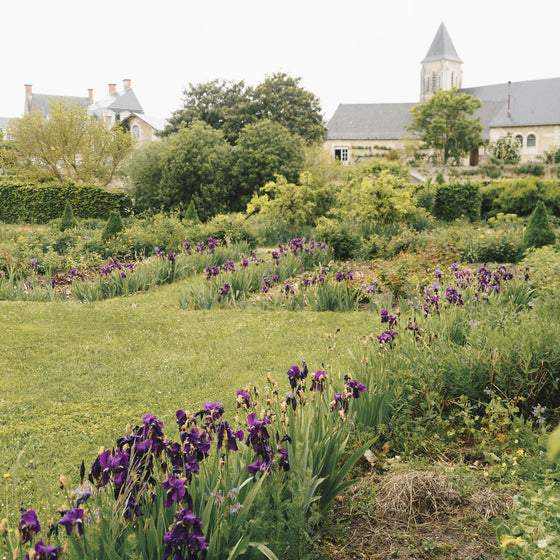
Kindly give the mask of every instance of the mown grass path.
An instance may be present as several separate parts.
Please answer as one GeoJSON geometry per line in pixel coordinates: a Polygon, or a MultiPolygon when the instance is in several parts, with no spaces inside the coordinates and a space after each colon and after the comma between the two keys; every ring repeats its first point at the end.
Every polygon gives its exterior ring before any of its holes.
{"type": "Polygon", "coordinates": [[[180,408],[194,410],[207,400],[224,402],[230,414],[234,414],[235,390],[249,383],[264,388],[268,370],[279,379],[290,365],[306,360],[311,368],[319,369],[322,361],[330,358],[326,348],[335,341],[323,339],[339,327],[334,353],[346,354],[348,348],[356,349],[356,336],[371,333],[379,319],[368,313],[296,313],[280,311],[265,312],[255,308],[206,311],[183,311],[177,306],[177,294],[185,283],[178,283],[135,296],[100,302],[90,305],[73,302],[59,303],[0,302],[0,314],[3,332],[0,341],[0,517],[15,513],[19,507],[51,510],[62,506],[56,499],[58,477],[65,474],[72,485],[77,483],[80,462],[84,458],[88,469],[100,446],[112,447],[117,436],[124,433],[126,424],[139,422],[146,412],[155,414],[171,427],[175,422],[174,411],[180,408]]]}

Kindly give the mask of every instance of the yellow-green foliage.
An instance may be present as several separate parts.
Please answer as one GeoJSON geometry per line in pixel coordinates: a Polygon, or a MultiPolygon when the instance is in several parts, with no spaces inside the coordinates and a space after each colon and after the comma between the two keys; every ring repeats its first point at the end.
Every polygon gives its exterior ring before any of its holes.
{"type": "Polygon", "coordinates": [[[540,289],[551,290],[560,287],[560,252],[553,246],[545,246],[537,249],[533,248],[528,249],[524,258],[520,265],[526,268],[532,283],[540,289]]]}
{"type": "Polygon", "coordinates": [[[481,186],[482,202],[482,215],[494,215],[499,212],[506,213],[514,213],[520,216],[527,216],[533,211],[539,200],[544,202],[554,215],[560,215],[560,182],[553,180],[545,180],[535,177],[527,177],[493,182],[485,186],[481,186]]]}
{"type": "Polygon", "coordinates": [[[310,173],[304,173],[298,185],[289,182],[282,176],[277,176],[275,181],[270,181],[261,189],[265,194],[260,196],[255,194],[247,206],[248,213],[260,212],[263,217],[274,220],[279,218],[290,224],[304,224],[313,225],[317,217],[316,212],[317,204],[315,203],[316,193],[311,183],[311,177],[310,173]]]}
{"type": "Polygon", "coordinates": [[[401,177],[397,176],[386,170],[382,170],[377,176],[367,175],[358,183],[352,181],[342,186],[338,196],[338,211],[341,217],[382,224],[407,219],[415,209],[412,199],[412,191],[410,185],[401,177]]]}

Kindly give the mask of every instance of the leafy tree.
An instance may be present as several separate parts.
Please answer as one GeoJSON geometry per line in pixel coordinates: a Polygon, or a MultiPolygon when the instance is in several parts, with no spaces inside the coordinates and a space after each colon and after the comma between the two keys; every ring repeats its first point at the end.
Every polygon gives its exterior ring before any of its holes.
{"type": "Polygon", "coordinates": [[[497,165],[506,164],[515,164],[519,162],[521,157],[521,145],[518,139],[509,134],[499,138],[490,143],[489,148],[492,163],[497,165]]]}
{"type": "Polygon", "coordinates": [[[549,222],[546,208],[543,202],[539,201],[529,219],[524,237],[524,243],[526,247],[534,247],[538,248],[547,245],[554,245],[556,238],[556,236],[549,222]]]}
{"type": "Polygon", "coordinates": [[[312,144],[321,142],[325,139],[326,135],[319,99],[313,94],[300,86],[301,78],[294,78],[284,73],[276,73],[271,76],[267,76],[265,80],[254,89],[254,96],[257,120],[268,119],[284,126],[291,132],[304,138],[307,143],[312,144]]]}
{"type": "Polygon", "coordinates": [[[64,231],[73,227],[76,225],[76,220],[74,216],[73,211],[71,204],[68,201],[65,206],[61,220],[59,224],[59,230],[64,231]]]}
{"type": "Polygon", "coordinates": [[[133,148],[132,137],[119,127],[108,128],[103,122],[88,114],[87,109],[75,103],[60,99],[51,103],[48,120],[37,109],[10,123],[9,134],[23,171],[39,167],[48,171],[53,179],[60,181],[71,179],[81,182],[98,181],[103,184],[109,184],[113,179],[117,170],[133,148]]]}
{"type": "Polygon", "coordinates": [[[315,95],[300,86],[301,78],[293,78],[283,73],[268,75],[262,83],[253,88],[246,86],[243,81],[237,82],[216,80],[195,85],[191,84],[184,90],[182,107],[173,113],[163,134],[168,135],[177,132],[184,126],[188,126],[197,121],[202,121],[215,129],[222,130],[229,143],[234,145],[245,126],[264,120],[270,120],[284,126],[293,133],[299,135],[309,144],[321,142],[326,134],[319,100],[315,95]]]}
{"type": "Polygon", "coordinates": [[[236,148],[233,154],[232,177],[233,188],[236,195],[232,209],[239,211],[244,210],[254,193],[269,182],[274,180],[277,175],[282,175],[289,182],[295,182],[303,168],[305,160],[304,142],[298,135],[293,134],[285,127],[269,120],[263,120],[244,128],[239,137],[236,148]]]}
{"type": "Polygon", "coordinates": [[[457,162],[472,150],[482,145],[484,141],[481,135],[482,127],[479,117],[471,118],[475,111],[482,106],[482,101],[472,96],[457,92],[456,87],[451,90],[438,90],[425,102],[417,105],[411,109],[412,117],[412,123],[406,128],[411,132],[417,134],[420,140],[424,143],[424,147],[434,150],[439,157],[440,162],[444,164],[451,160],[457,162]]]}
{"type": "Polygon", "coordinates": [[[135,149],[128,160],[127,173],[133,189],[134,197],[134,203],[137,210],[144,211],[163,208],[164,204],[160,187],[162,176],[162,166],[161,159],[166,146],[165,145],[166,139],[159,142],[151,142],[135,149]]]}
{"type": "Polygon", "coordinates": [[[206,83],[195,84],[189,83],[189,87],[184,89],[182,107],[173,113],[166,128],[163,132],[164,137],[176,132],[185,126],[189,126],[198,121],[203,122],[215,129],[222,131],[229,143],[235,144],[241,130],[248,124],[255,121],[254,111],[251,107],[253,102],[251,91],[243,81],[239,82],[214,80],[206,83]]]}
{"type": "Polygon", "coordinates": [[[158,196],[162,206],[165,210],[184,209],[193,199],[200,218],[205,221],[209,216],[228,211],[235,202],[231,200],[231,191],[229,177],[230,156],[232,149],[226,141],[221,131],[215,130],[205,123],[197,122],[166,138],[163,143],[164,147],[158,159],[161,166],[161,177],[158,196]]]}

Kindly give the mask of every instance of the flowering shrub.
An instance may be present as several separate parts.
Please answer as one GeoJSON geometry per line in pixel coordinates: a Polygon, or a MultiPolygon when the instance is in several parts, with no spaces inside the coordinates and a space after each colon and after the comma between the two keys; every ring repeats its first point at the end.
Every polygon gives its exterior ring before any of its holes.
{"type": "Polygon", "coordinates": [[[70,494],[71,506],[62,512],[59,522],[51,522],[48,534],[34,544],[44,531],[34,510],[22,512],[18,533],[9,533],[6,520],[0,527],[15,555],[32,546],[27,558],[117,558],[124,554],[138,558],[170,558],[196,560],[206,558],[236,558],[252,548],[273,560],[281,549],[289,557],[298,557],[303,542],[290,536],[313,531],[320,512],[324,511],[335,497],[353,482],[344,479],[365,449],[361,448],[340,466],[352,426],[351,403],[366,391],[366,386],[346,375],[342,391],[335,393],[336,383],[321,370],[314,375],[313,391],[307,391],[308,368],[305,362],[302,368],[291,366],[286,374],[291,388],[284,398],[280,397],[279,384],[271,378],[265,394],[249,388],[237,390],[237,415],[234,428],[226,418],[223,403],[207,402],[195,413],[177,411],[178,438],[174,440],[164,433],[164,424],[153,415],[146,414],[141,423],[116,440],[115,448],[100,451],[86,479],[86,469],[82,462],[79,488],[70,494]]]}

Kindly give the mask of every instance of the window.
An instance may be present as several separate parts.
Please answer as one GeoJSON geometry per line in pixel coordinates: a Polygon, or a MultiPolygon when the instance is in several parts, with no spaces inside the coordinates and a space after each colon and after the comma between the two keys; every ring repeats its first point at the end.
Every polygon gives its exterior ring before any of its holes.
{"type": "Polygon", "coordinates": [[[434,72],[432,72],[431,81],[432,79],[432,88],[431,86],[432,91],[436,91],[438,88],[438,77],[436,73],[434,72]]]}
{"type": "Polygon", "coordinates": [[[109,126],[113,125],[112,124],[112,119],[111,115],[105,115],[104,118],[105,123],[109,126]]]}
{"type": "Polygon", "coordinates": [[[515,138],[519,143],[520,147],[522,148],[524,144],[523,141],[523,136],[519,134],[515,136],[515,138]]]}
{"type": "Polygon", "coordinates": [[[133,125],[131,129],[131,131],[133,139],[139,141],[140,139],[140,127],[137,125],[133,125]]]}
{"type": "Polygon", "coordinates": [[[334,154],[335,160],[341,161],[343,165],[348,165],[348,160],[349,162],[348,156],[349,156],[347,147],[342,147],[340,148],[335,148],[334,150],[334,154]]]}
{"type": "Polygon", "coordinates": [[[536,136],[533,134],[529,134],[527,137],[527,141],[526,146],[529,147],[536,147],[536,136]]]}

